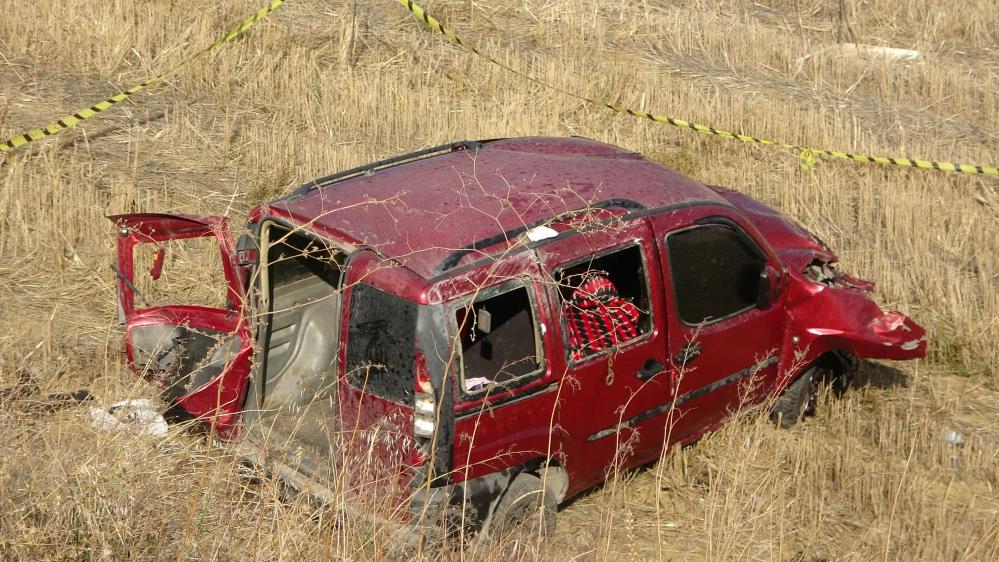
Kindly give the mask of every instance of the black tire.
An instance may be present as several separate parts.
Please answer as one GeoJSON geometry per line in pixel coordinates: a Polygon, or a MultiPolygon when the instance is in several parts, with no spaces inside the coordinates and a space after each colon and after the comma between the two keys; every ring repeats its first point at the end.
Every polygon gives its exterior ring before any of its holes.
{"type": "Polygon", "coordinates": [[[522,473],[513,480],[499,502],[485,530],[491,542],[503,545],[504,550],[510,550],[509,554],[521,554],[534,551],[554,536],[556,525],[557,503],[553,492],[534,474],[522,473]]]}
{"type": "Polygon", "coordinates": [[[771,410],[770,417],[772,421],[782,428],[788,428],[798,423],[804,417],[814,415],[818,396],[818,387],[824,376],[824,370],[814,365],[808,369],[797,379],[788,386],[782,394],[778,397],[771,410]]]}

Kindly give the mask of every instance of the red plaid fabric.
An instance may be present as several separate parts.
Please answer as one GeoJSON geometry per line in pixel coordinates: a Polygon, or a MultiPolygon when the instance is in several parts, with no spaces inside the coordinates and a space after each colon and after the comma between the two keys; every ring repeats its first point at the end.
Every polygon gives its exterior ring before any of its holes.
{"type": "Polygon", "coordinates": [[[606,348],[626,342],[638,336],[640,311],[633,303],[620,297],[614,284],[605,276],[593,276],[575,290],[570,300],[563,304],[563,315],[567,324],[568,338],[572,360],[576,360],[606,348]]]}

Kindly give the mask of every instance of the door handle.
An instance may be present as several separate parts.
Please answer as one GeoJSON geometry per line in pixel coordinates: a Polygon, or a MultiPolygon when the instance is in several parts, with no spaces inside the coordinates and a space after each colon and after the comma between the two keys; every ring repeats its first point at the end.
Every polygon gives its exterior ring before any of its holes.
{"type": "Polygon", "coordinates": [[[675,363],[681,366],[684,366],[690,363],[700,356],[702,351],[702,346],[696,342],[690,342],[677,353],[673,358],[675,363]]]}
{"type": "Polygon", "coordinates": [[[649,358],[644,364],[642,368],[636,374],[637,379],[645,381],[650,379],[659,373],[662,372],[665,366],[654,358],[649,358]]]}

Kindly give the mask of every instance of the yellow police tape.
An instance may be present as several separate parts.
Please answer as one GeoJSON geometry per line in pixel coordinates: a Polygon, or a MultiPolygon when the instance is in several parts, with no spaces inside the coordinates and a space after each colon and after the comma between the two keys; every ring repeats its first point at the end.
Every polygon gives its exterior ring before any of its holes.
{"type": "Polygon", "coordinates": [[[874,156],[810,147],[806,147],[743,134],[735,133],[680,119],[632,109],[623,106],[597,101],[581,94],[558,87],[512,67],[481,51],[473,45],[463,40],[418,4],[410,0],[396,0],[432,29],[448,38],[452,42],[502,68],[537,84],[591,104],[607,108],[619,113],[625,113],[633,116],[692,130],[701,133],[740,141],[774,146],[792,150],[798,153],[803,167],[812,167],[815,163],[815,157],[820,156],[904,167],[939,170],[969,174],[978,174],[999,176],[999,168],[995,167],[916,159],[874,156]]]}
{"type": "Polygon", "coordinates": [[[223,36],[215,40],[212,44],[163,72],[128,89],[71,115],[66,116],[43,128],[33,130],[0,143],[0,154],[30,143],[58,133],[113,107],[133,95],[226,42],[230,41],[241,35],[266,16],[285,2],[285,0],[272,0],[246,20],[223,36]]]}

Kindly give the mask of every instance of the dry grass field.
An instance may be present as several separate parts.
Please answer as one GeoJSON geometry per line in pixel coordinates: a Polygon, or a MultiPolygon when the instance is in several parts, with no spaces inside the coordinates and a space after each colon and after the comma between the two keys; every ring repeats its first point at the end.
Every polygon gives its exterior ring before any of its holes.
{"type": "MultiPolygon", "coordinates": [[[[14,386],[21,371],[31,373],[45,393],[89,388],[103,405],[128,397],[155,397],[155,390],[123,365],[113,287],[111,214],[146,210],[222,214],[239,226],[249,208],[319,175],[452,140],[528,135],[582,135],[641,151],[704,182],[737,188],[797,219],[839,252],[844,269],[877,281],[880,304],[907,312],[928,329],[930,350],[926,361],[864,365],[845,396],[823,401],[817,416],[790,430],[777,430],[758,412],[746,412],[719,432],[649,468],[620,477],[561,508],[555,544],[537,555],[557,560],[799,560],[998,560],[999,543],[999,179],[824,160],[803,171],[795,154],[706,136],[593,108],[492,66],[431,34],[394,1],[291,0],[246,34],[128,101],[72,130],[7,154],[0,173],[0,388],[14,386]],[[953,430],[966,438],[961,446],[944,439],[953,430]]],[[[931,0],[592,1],[528,0],[504,3],[438,0],[428,7],[459,34],[513,66],[594,98],[789,142],[872,154],[928,158],[994,165],[999,161],[999,14],[990,0],[952,4],[931,0]],[[905,62],[824,52],[798,64],[799,57],[846,41],[919,50],[919,59],[905,62]]],[[[28,398],[0,397],[0,560],[220,560],[383,559],[389,536],[351,523],[334,528],[295,502],[282,502],[274,484],[248,485],[236,475],[236,457],[193,431],[175,427],[163,440],[91,429],[85,406],[45,412],[28,398]]],[[[143,80],[201,48],[256,10],[261,0],[103,0],[6,0],[0,20],[0,140],[48,123],[143,80]]],[[[425,553],[428,558],[498,557],[493,553],[425,553]]]]}

